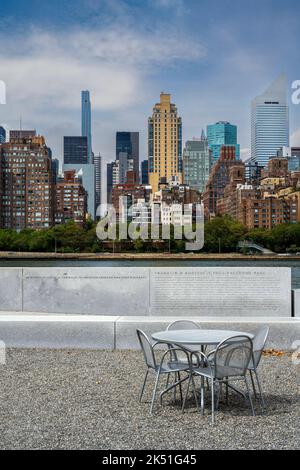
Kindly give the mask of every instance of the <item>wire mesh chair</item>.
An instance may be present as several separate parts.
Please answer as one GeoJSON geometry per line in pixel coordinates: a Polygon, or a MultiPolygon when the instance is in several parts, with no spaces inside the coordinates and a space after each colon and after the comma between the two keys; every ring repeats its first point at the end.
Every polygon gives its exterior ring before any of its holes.
{"type": "MultiPolygon", "coordinates": [[[[212,425],[215,421],[215,389],[218,388],[217,406],[219,402],[220,390],[223,383],[227,385],[230,380],[243,380],[246,386],[248,397],[253,417],[255,413],[251,396],[248,381],[246,375],[253,352],[253,347],[252,340],[247,336],[240,335],[228,338],[220,343],[215,350],[211,360],[203,353],[191,353],[196,356],[198,362],[197,367],[193,367],[192,373],[200,376],[202,380],[205,378],[209,379],[211,386],[211,397],[212,419],[212,425]]],[[[184,410],[187,396],[189,389],[191,378],[190,376],[182,408],[182,412],[184,410]]],[[[201,400],[203,391],[201,388],[201,400]]]]}
{"type": "MultiPolygon", "coordinates": [[[[163,354],[159,363],[157,363],[154,351],[155,346],[164,344],[159,342],[152,344],[147,335],[142,331],[137,329],[137,334],[144,357],[147,368],[143,384],[141,390],[139,400],[141,402],[145,388],[149,372],[151,371],[155,373],[156,377],[155,384],[153,391],[150,412],[152,415],[159,382],[161,375],[175,373],[175,381],[172,387],[179,386],[181,399],[183,402],[183,398],[181,384],[182,380],[180,374],[182,372],[192,373],[188,354],[178,348],[167,349],[163,354]],[[186,354],[187,362],[183,363],[174,359],[174,354],[176,351],[180,351],[186,354]]],[[[193,382],[194,394],[197,403],[196,391],[194,381],[193,382]]]]}
{"type": "MultiPolygon", "coordinates": [[[[168,325],[166,330],[168,331],[175,330],[191,330],[200,329],[199,325],[193,321],[189,320],[176,320],[168,325]]],[[[182,345],[182,349],[183,347],[187,352],[199,351],[199,347],[195,346],[194,348],[192,345],[182,345]]],[[[185,359],[182,354],[180,359],[185,360],[185,359]]]]}
{"type": "Polygon", "coordinates": [[[262,326],[258,331],[255,336],[253,340],[253,355],[250,361],[248,368],[250,374],[253,390],[255,398],[257,398],[257,395],[254,378],[253,376],[255,376],[259,391],[260,398],[261,404],[264,408],[266,405],[257,369],[259,365],[265,345],[268,337],[269,331],[269,326],[262,326]]]}

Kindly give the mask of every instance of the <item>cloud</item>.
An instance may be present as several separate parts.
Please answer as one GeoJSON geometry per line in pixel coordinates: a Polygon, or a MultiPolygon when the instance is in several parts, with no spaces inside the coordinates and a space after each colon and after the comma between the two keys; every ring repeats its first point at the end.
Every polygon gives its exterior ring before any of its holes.
{"type": "Polygon", "coordinates": [[[41,108],[47,103],[58,108],[76,107],[78,103],[78,90],[85,88],[90,89],[93,94],[93,105],[95,109],[105,110],[121,108],[129,104],[133,105],[139,100],[149,73],[153,73],[153,67],[163,64],[171,66],[176,60],[196,61],[205,55],[205,49],[200,45],[194,45],[190,39],[179,40],[174,35],[164,31],[141,33],[123,28],[110,27],[97,31],[78,29],[60,33],[43,32],[33,29],[26,37],[18,38],[12,42],[2,37],[0,56],[3,76],[8,88],[8,99],[41,108]]]}
{"type": "Polygon", "coordinates": [[[294,147],[300,147],[300,128],[298,129],[292,133],[290,141],[290,145],[294,147]]]}
{"type": "Polygon", "coordinates": [[[175,11],[177,15],[180,15],[185,13],[188,11],[187,8],[186,4],[184,0],[152,0],[152,4],[157,8],[159,8],[172,9],[173,13],[175,11]]]}
{"type": "Polygon", "coordinates": [[[245,161],[246,160],[251,156],[251,149],[249,148],[241,148],[240,150],[240,154],[241,160],[245,161]]]}

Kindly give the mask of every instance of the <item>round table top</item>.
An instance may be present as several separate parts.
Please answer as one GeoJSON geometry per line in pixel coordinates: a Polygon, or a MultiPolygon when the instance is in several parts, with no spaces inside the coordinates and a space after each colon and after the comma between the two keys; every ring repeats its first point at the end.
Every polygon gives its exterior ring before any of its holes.
{"type": "Polygon", "coordinates": [[[239,331],[222,330],[202,329],[193,329],[191,330],[167,330],[159,332],[152,334],[152,338],[156,341],[164,342],[172,344],[197,345],[216,345],[230,337],[235,336],[249,336],[252,340],[254,336],[253,334],[239,331]]]}

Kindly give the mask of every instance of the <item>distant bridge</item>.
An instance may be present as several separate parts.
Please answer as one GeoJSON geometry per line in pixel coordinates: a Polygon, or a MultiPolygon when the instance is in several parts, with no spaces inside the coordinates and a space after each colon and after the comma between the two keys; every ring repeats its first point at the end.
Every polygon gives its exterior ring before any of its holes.
{"type": "Polygon", "coordinates": [[[262,253],[263,254],[270,254],[268,255],[274,254],[274,252],[252,241],[247,240],[243,240],[238,243],[238,248],[246,248],[253,249],[262,253]]]}

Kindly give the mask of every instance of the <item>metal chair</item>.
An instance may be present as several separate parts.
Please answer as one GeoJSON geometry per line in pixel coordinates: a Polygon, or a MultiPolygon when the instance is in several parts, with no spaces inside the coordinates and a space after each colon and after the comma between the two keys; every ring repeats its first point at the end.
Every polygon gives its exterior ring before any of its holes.
{"type": "MultiPolygon", "coordinates": [[[[152,344],[147,335],[141,330],[137,329],[137,334],[147,367],[147,369],[140,394],[139,401],[141,402],[149,372],[152,371],[156,374],[156,379],[151,402],[150,412],[152,415],[159,381],[161,375],[174,373],[176,382],[172,384],[172,388],[178,385],[180,390],[181,400],[183,401],[180,372],[184,372],[191,373],[191,367],[189,361],[189,355],[179,348],[171,348],[166,350],[163,354],[159,364],[157,363],[154,351],[155,346],[164,344],[157,342],[152,344]],[[187,362],[183,363],[174,359],[174,354],[178,351],[185,353],[187,362]]],[[[197,402],[195,385],[193,380],[194,393],[196,402],[197,402]]]]}
{"type": "Polygon", "coordinates": [[[194,321],[188,320],[176,320],[168,325],[167,330],[185,330],[200,329],[200,326],[196,323],[194,321]]]}
{"type": "Polygon", "coordinates": [[[251,358],[253,353],[253,347],[252,340],[247,336],[240,335],[228,338],[220,343],[215,350],[211,360],[203,353],[191,353],[197,357],[198,362],[197,367],[193,367],[189,380],[182,408],[183,413],[185,406],[186,400],[193,374],[201,376],[201,400],[204,405],[204,394],[203,381],[206,377],[211,383],[211,397],[212,419],[212,424],[214,424],[215,418],[215,388],[218,387],[217,407],[218,406],[221,386],[223,383],[227,386],[230,380],[243,380],[246,386],[248,399],[251,407],[252,415],[256,415],[254,409],[249,387],[248,381],[246,376],[251,358]]]}
{"type": "Polygon", "coordinates": [[[269,332],[269,326],[262,326],[256,334],[253,340],[253,355],[250,361],[248,368],[250,374],[253,390],[255,398],[257,398],[257,394],[253,375],[255,375],[256,381],[258,386],[261,404],[264,408],[266,405],[261,386],[257,369],[259,365],[262,355],[267,339],[269,332]]]}

